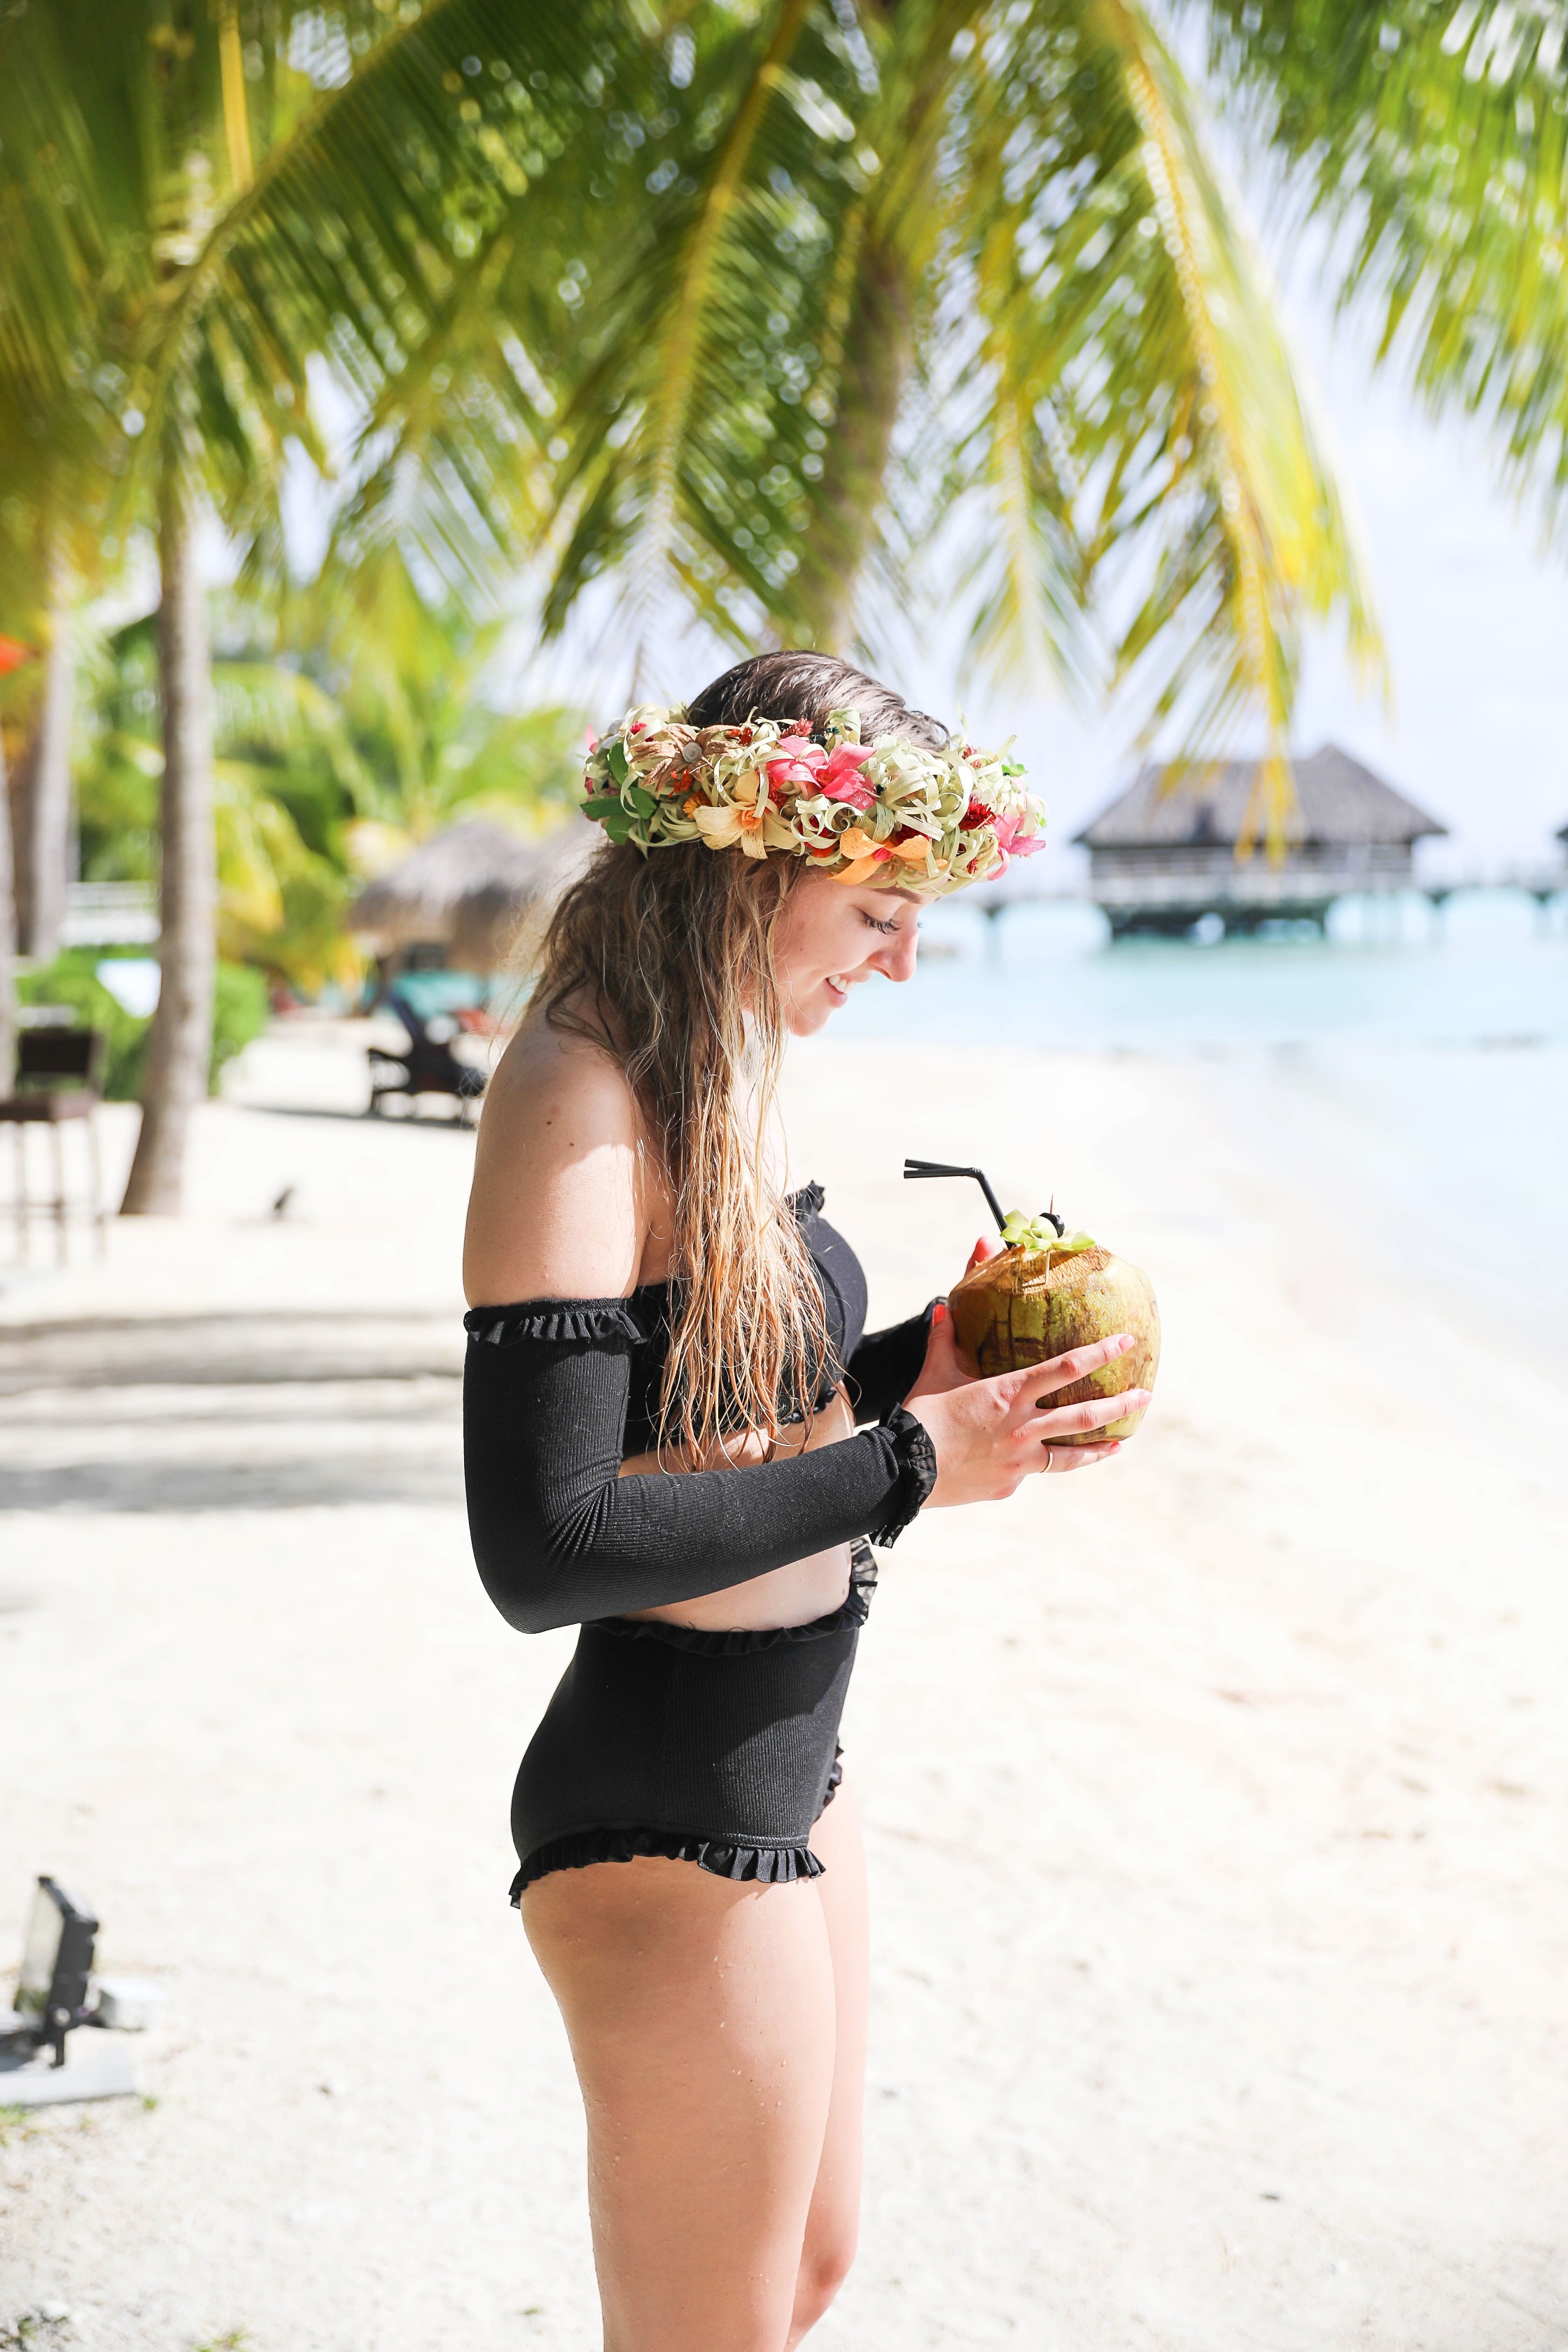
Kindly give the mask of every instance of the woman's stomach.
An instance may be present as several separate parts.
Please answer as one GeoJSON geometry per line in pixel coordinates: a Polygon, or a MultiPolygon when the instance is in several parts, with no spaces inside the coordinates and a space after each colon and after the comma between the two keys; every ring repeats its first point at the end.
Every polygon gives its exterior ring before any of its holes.
{"type": "MultiPolygon", "coordinates": [[[[846,1542],[699,1598],[626,1614],[633,1618],[658,1620],[706,1631],[766,1631],[808,1623],[840,1608],[849,1590],[850,1549],[846,1542]]],[[[816,1451],[854,1434],[854,1419],[841,1392],[816,1414],[809,1427],[795,1423],[782,1430],[770,1457],[762,1440],[751,1434],[731,1441],[726,1451],[695,1462],[666,1454],[663,1465],[652,1454],[631,1457],[622,1464],[619,1475],[684,1475],[694,1469],[738,1466],[816,1451]]]]}

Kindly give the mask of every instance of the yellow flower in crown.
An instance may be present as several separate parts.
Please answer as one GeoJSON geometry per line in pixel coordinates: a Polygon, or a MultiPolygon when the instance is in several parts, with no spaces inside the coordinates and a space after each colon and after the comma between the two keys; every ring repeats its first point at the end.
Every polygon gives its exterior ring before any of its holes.
{"type": "Polygon", "coordinates": [[[739,845],[744,854],[755,858],[764,857],[770,850],[793,851],[797,845],[795,835],[771,803],[768,776],[761,769],[743,772],[730,787],[731,797],[712,807],[694,801],[690,814],[703,840],[715,849],[739,845]]]}

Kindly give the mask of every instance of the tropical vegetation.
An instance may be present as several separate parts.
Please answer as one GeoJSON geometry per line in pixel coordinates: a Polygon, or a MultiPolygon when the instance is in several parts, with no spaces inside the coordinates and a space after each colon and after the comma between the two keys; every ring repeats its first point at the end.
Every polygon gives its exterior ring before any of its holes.
{"type": "MultiPolygon", "coordinates": [[[[499,579],[521,575],[543,625],[613,631],[636,691],[658,687],[670,614],[694,614],[736,644],[869,639],[936,595],[964,612],[977,657],[1124,689],[1143,721],[1205,740],[1246,713],[1282,750],[1304,626],[1336,612],[1364,656],[1376,642],[1338,499],[1237,205],[1215,160],[1170,26],[1134,0],[55,0],[0,15],[0,531],[9,562],[0,625],[37,646],[26,860],[53,835],[74,607],[143,532],[155,538],[163,973],[131,1207],[175,1204],[184,1117],[205,1076],[219,841],[236,938],[327,889],[329,823],[281,774],[310,731],[343,824],[368,819],[342,727],[350,704],[301,661],[289,687],[275,649],[294,649],[279,490],[291,450],[331,464],[322,385],[353,408],[332,561],[347,578],[395,554],[432,609],[492,610],[499,579]],[[196,533],[210,512],[241,558],[241,593],[270,619],[214,668],[196,533]]],[[[1279,160],[1283,204],[1331,223],[1342,290],[1377,317],[1384,359],[1492,424],[1515,480],[1559,499],[1564,478],[1563,64],[1557,0],[1187,1],[1239,117],[1279,160]]],[[[1289,780],[1279,760],[1264,767],[1276,820],[1289,780]]]]}
{"type": "MultiPolygon", "coordinates": [[[[104,1039],[103,1094],[110,1100],[141,1100],[144,1087],[151,1019],[131,1008],[104,981],[116,964],[141,965],[147,950],[94,948],[68,949],[46,964],[34,965],[22,973],[16,990],[21,1005],[70,1012],[80,1024],[96,1030],[104,1039]]],[[[206,1093],[216,1094],[224,1067],[266,1030],[269,1012],[267,981],[258,968],[219,960],[216,968],[213,1027],[206,1076],[206,1093]]]]}
{"type": "MultiPolygon", "coordinates": [[[[330,983],[353,991],[363,969],[344,917],[359,885],[434,831],[461,816],[487,814],[522,831],[560,819],[580,796],[582,719],[555,706],[518,712],[497,705],[507,663],[504,623],[479,619],[448,595],[421,593],[395,550],[350,573],[333,562],[315,581],[264,599],[229,595],[216,601],[213,658],[214,802],[219,952],[308,997],[330,983]]],[[[77,772],[82,877],[89,880],[148,880],[156,873],[160,742],[155,623],[146,616],[100,636],[82,667],[77,772]]]]}

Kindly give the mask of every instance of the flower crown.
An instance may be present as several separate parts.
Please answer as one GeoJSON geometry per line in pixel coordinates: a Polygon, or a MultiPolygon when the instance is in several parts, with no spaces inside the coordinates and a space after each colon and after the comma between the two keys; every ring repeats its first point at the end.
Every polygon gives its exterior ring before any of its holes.
{"type": "Polygon", "coordinates": [[[1000,875],[1011,860],[1044,846],[1044,806],[1025,789],[1020,763],[966,743],[936,751],[893,734],[862,746],[857,710],[834,709],[816,740],[805,724],[754,718],[748,724],[693,728],[681,711],[643,704],[592,745],[585,765],[584,813],[616,843],[630,842],[644,852],[693,839],[761,859],[770,854],[800,856],[838,882],[895,886],[931,897],[1000,875]]]}

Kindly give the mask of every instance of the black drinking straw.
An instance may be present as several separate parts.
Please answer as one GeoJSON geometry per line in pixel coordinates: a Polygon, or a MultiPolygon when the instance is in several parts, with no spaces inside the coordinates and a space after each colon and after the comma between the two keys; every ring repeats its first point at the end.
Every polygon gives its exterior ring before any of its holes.
{"type": "MultiPolygon", "coordinates": [[[[952,1177],[972,1179],[979,1184],[1000,1232],[1005,1229],[1005,1218],[993,1187],[984,1171],[976,1167],[931,1162],[918,1159],[905,1158],[903,1172],[906,1181],[952,1177]]],[[[1041,1212],[1055,1226],[1059,1236],[1065,1231],[1064,1221],[1052,1211],[1041,1212]]]]}

